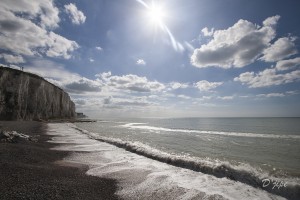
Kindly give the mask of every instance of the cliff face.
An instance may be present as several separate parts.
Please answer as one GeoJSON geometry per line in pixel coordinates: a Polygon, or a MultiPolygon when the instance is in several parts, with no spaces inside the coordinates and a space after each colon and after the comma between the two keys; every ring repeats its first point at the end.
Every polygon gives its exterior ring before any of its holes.
{"type": "Polygon", "coordinates": [[[75,104],[71,100],[68,94],[61,89],[36,75],[8,68],[0,67],[0,120],[33,120],[40,119],[63,118],[71,118],[75,117],[75,104]]]}

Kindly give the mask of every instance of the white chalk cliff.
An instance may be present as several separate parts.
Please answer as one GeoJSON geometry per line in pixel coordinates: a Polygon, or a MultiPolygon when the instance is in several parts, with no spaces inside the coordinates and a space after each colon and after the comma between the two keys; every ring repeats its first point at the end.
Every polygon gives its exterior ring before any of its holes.
{"type": "Polygon", "coordinates": [[[32,120],[43,119],[43,120],[59,118],[75,118],[75,104],[71,100],[68,94],[58,87],[50,83],[41,77],[34,74],[0,66],[0,120],[32,120]]]}

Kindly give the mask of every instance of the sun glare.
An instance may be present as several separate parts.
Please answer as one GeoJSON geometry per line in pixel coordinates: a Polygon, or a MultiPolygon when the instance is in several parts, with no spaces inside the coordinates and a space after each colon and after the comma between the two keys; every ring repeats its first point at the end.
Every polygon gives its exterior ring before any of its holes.
{"type": "Polygon", "coordinates": [[[155,36],[158,32],[158,30],[160,30],[167,35],[170,41],[170,43],[176,51],[180,51],[180,52],[184,51],[184,48],[182,44],[178,42],[169,29],[164,20],[167,18],[170,18],[169,13],[165,12],[169,10],[164,9],[164,6],[163,6],[156,1],[152,0],[152,5],[148,4],[142,0],[135,0],[146,8],[146,15],[143,16],[147,17],[145,19],[151,23],[151,27],[154,28],[155,36]]]}
{"type": "Polygon", "coordinates": [[[163,23],[163,19],[165,15],[165,13],[162,8],[163,7],[160,7],[156,5],[153,5],[149,8],[148,13],[149,19],[150,19],[152,23],[157,24],[161,24],[163,23]]]}

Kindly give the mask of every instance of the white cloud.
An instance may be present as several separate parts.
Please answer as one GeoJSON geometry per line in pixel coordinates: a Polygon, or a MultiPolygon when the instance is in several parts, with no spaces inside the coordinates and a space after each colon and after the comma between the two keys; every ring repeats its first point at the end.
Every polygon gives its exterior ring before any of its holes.
{"type": "Polygon", "coordinates": [[[279,72],[275,68],[271,68],[269,69],[265,69],[265,70],[258,73],[250,72],[246,72],[239,75],[239,77],[234,78],[234,81],[240,81],[241,83],[249,85],[250,88],[254,88],[267,87],[276,85],[280,85],[294,82],[300,80],[300,70],[296,70],[291,72],[285,73],[277,73],[279,72]]]}
{"type": "Polygon", "coordinates": [[[13,54],[26,55],[38,55],[45,54],[51,57],[58,57],[71,58],[70,53],[80,46],[75,41],[71,41],[51,31],[47,31],[47,27],[56,27],[59,25],[54,23],[55,20],[50,20],[55,18],[53,13],[57,8],[53,7],[52,1],[1,1],[0,4],[0,48],[12,52],[13,54]],[[41,24],[37,23],[41,17],[41,24]],[[22,11],[22,15],[18,14],[22,11]],[[27,17],[21,17],[29,15],[27,17]]]}
{"type": "Polygon", "coordinates": [[[287,91],[286,94],[289,95],[296,95],[300,93],[299,91],[287,91]]]}
{"type": "Polygon", "coordinates": [[[95,76],[100,78],[101,79],[105,81],[109,81],[109,77],[112,75],[110,71],[106,72],[105,72],[98,74],[95,75],[95,76]]]}
{"type": "Polygon", "coordinates": [[[214,97],[212,96],[202,96],[200,99],[201,101],[210,100],[214,97]]]}
{"type": "Polygon", "coordinates": [[[23,68],[19,66],[11,64],[10,63],[9,67],[15,69],[19,70],[23,70],[23,68]]]}
{"type": "Polygon", "coordinates": [[[297,57],[297,58],[286,60],[282,60],[277,62],[276,67],[277,70],[281,71],[293,69],[300,66],[300,57],[297,57]]]}
{"type": "Polygon", "coordinates": [[[75,80],[79,80],[82,78],[79,74],[71,72],[65,69],[61,64],[47,60],[43,59],[36,59],[23,68],[25,69],[23,70],[33,73],[37,74],[45,78],[49,78],[61,82],[62,84],[66,83],[70,83],[74,81],[75,80]],[[49,70],[51,70],[51,73],[49,73],[49,70]]]}
{"type": "Polygon", "coordinates": [[[146,65],[146,62],[142,59],[138,59],[136,62],[137,65],[146,65]]]}
{"type": "Polygon", "coordinates": [[[208,36],[209,37],[213,36],[214,30],[214,28],[213,28],[209,31],[207,27],[204,28],[200,31],[202,32],[204,36],[208,36]]]}
{"type": "Polygon", "coordinates": [[[50,47],[46,53],[47,56],[52,57],[63,57],[66,59],[72,58],[71,57],[71,55],[69,53],[73,51],[78,48],[79,48],[79,46],[75,41],[71,41],[55,33],[51,32],[49,34],[48,46],[50,47]]]}
{"type": "Polygon", "coordinates": [[[143,106],[141,107],[148,106],[156,104],[155,103],[147,101],[146,99],[140,98],[134,98],[130,99],[126,98],[120,98],[118,99],[114,98],[113,102],[114,106],[127,107],[138,107],[143,106]]]}
{"type": "Polygon", "coordinates": [[[192,98],[191,97],[184,95],[177,95],[177,97],[188,100],[192,98]]]}
{"type": "Polygon", "coordinates": [[[81,76],[79,74],[71,72],[65,69],[61,64],[46,60],[41,59],[39,60],[34,60],[34,61],[30,63],[30,65],[24,67],[24,70],[33,73],[37,74],[43,77],[50,82],[60,87],[70,93],[77,94],[85,93],[90,92],[100,92],[102,87],[102,83],[98,81],[94,80],[91,80],[81,76]],[[49,70],[51,70],[51,73],[49,73],[49,70]]]}
{"type": "Polygon", "coordinates": [[[100,82],[101,80],[105,85],[110,87],[112,90],[115,89],[128,91],[135,92],[156,92],[161,91],[165,89],[165,85],[159,82],[155,81],[149,81],[146,77],[142,77],[135,75],[131,74],[120,76],[113,76],[112,77],[111,72],[109,72],[105,73],[97,74],[96,77],[100,78],[100,82]]]}
{"type": "MultiPolygon", "coordinates": [[[[59,12],[58,8],[54,6],[53,0],[29,0],[31,1],[23,0],[14,1],[10,0],[1,0],[0,3],[1,12],[5,12],[18,13],[27,14],[29,18],[34,19],[32,18],[37,18],[40,23],[39,25],[44,28],[57,28],[60,20],[59,17],[59,12]]],[[[2,23],[6,24],[6,28],[14,28],[13,21],[5,20],[0,23],[2,23]]]]}
{"type": "Polygon", "coordinates": [[[99,46],[95,47],[96,49],[96,50],[100,51],[104,51],[102,50],[104,49],[99,46]]]}
{"type": "Polygon", "coordinates": [[[263,60],[267,62],[272,62],[280,60],[291,56],[297,53],[297,50],[295,44],[294,45],[295,38],[282,37],[284,38],[280,38],[276,41],[269,47],[265,49],[263,53],[264,53],[263,57],[261,57],[261,60],[263,60]]]}
{"type": "Polygon", "coordinates": [[[1,68],[2,67],[13,68],[11,69],[21,70],[21,67],[20,67],[16,65],[12,65],[14,64],[7,65],[0,63],[1,68]]]}
{"type": "Polygon", "coordinates": [[[253,96],[249,95],[241,95],[243,96],[239,96],[239,98],[251,98],[253,96]]]}
{"type": "Polygon", "coordinates": [[[168,85],[170,85],[171,89],[175,90],[180,88],[183,89],[188,87],[189,86],[188,83],[182,83],[176,82],[172,82],[168,85]]]}
{"type": "Polygon", "coordinates": [[[48,39],[47,31],[38,26],[30,21],[16,16],[11,12],[7,11],[3,11],[0,20],[1,25],[0,44],[1,49],[8,50],[17,54],[32,55],[37,54],[33,49],[40,47],[46,47],[48,39]],[[7,25],[3,26],[3,21],[9,21],[9,23],[15,25],[7,25]]]}
{"type": "Polygon", "coordinates": [[[218,99],[225,100],[230,100],[234,99],[234,96],[224,96],[220,97],[219,95],[218,99]]]}
{"type": "Polygon", "coordinates": [[[95,60],[91,58],[89,60],[90,62],[94,62],[95,60]]]}
{"type": "MultiPolygon", "coordinates": [[[[148,101],[147,98],[142,97],[124,96],[120,97],[106,96],[103,99],[102,97],[102,102],[100,105],[101,107],[111,109],[122,109],[124,108],[129,109],[135,107],[141,107],[153,105],[156,105],[156,103],[148,101]]],[[[96,102],[98,105],[100,104],[96,101],[94,101],[94,105],[96,102]]]]}
{"type": "Polygon", "coordinates": [[[285,97],[285,94],[281,93],[270,93],[266,94],[260,94],[256,96],[259,97],[268,97],[266,98],[275,97],[285,97]]]}
{"type": "Polygon", "coordinates": [[[196,83],[195,82],[195,87],[199,89],[201,91],[209,91],[216,88],[217,87],[223,84],[223,82],[208,82],[207,80],[204,80],[200,81],[196,83]]]}
{"type": "Polygon", "coordinates": [[[4,59],[6,63],[12,63],[16,64],[23,63],[25,62],[22,56],[18,55],[14,56],[16,55],[4,54],[0,54],[0,58],[3,58],[4,59]]]}
{"type": "Polygon", "coordinates": [[[264,20],[263,23],[264,26],[276,26],[278,21],[280,18],[280,16],[279,15],[275,15],[277,16],[270,17],[264,20]]]}
{"type": "Polygon", "coordinates": [[[201,68],[214,66],[224,68],[228,68],[235,67],[239,68],[247,65],[254,62],[263,52],[270,44],[270,43],[274,38],[276,34],[275,27],[280,16],[274,16],[269,18],[268,18],[263,22],[264,26],[260,27],[257,25],[246,20],[240,20],[235,24],[227,29],[223,30],[218,30],[214,31],[213,35],[213,39],[207,44],[202,45],[200,48],[196,49],[191,57],[191,63],[195,66],[201,68]]]}
{"type": "Polygon", "coordinates": [[[85,105],[86,104],[86,100],[84,99],[73,99],[74,104],[75,102],[76,108],[79,106],[85,105]]]}
{"type": "Polygon", "coordinates": [[[146,99],[148,98],[143,98],[128,96],[124,96],[120,97],[116,96],[99,96],[95,97],[75,97],[74,101],[76,104],[76,108],[78,108],[84,112],[92,113],[95,112],[99,113],[100,112],[102,116],[105,113],[114,114],[111,116],[120,116],[121,113],[128,117],[130,114],[130,112],[136,112],[138,113],[145,112],[145,110],[149,110],[150,105],[151,107],[150,111],[153,107],[154,109],[157,104],[155,102],[151,102],[146,99]]]}
{"type": "Polygon", "coordinates": [[[65,8],[66,13],[70,16],[69,17],[71,20],[73,24],[78,24],[76,25],[83,24],[85,22],[86,18],[86,17],[82,11],[78,10],[75,4],[71,3],[69,4],[64,6],[65,8]]]}
{"type": "Polygon", "coordinates": [[[100,92],[101,90],[101,86],[103,86],[99,82],[82,77],[80,80],[74,81],[70,83],[64,85],[64,89],[65,88],[67,92],[74,93],[78,93],[95,92],[100,92]]]}

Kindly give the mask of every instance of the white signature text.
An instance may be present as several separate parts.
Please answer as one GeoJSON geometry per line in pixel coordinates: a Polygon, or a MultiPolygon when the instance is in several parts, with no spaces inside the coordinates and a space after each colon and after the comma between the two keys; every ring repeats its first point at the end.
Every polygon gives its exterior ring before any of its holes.
{"type": "Polygon", "coordinates": [[[278,189],[282,188],[287,187],[287,182],[282,181],[278,180],[267,179],[263,179],[262,181],[263,185],[261,186],[266,187],[270,186],[268,185],[272,186],[272,190],[273,189],[277,188],[278,189]]]}

